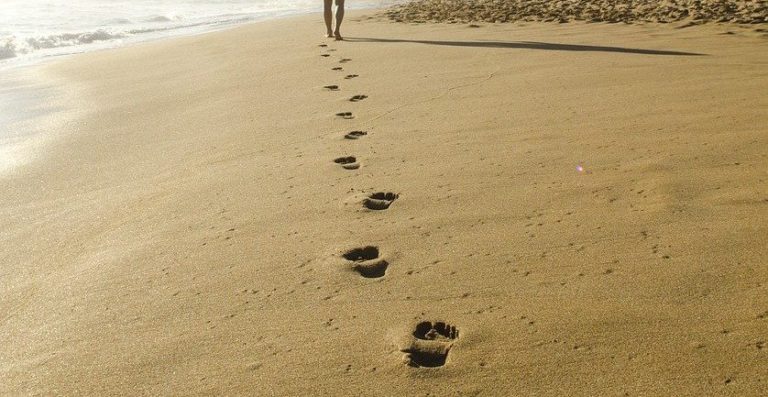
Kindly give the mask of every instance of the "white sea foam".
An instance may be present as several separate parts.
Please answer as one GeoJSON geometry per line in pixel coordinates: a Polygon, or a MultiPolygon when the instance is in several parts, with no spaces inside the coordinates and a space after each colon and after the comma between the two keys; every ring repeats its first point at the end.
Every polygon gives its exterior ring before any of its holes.
{"type": "MultiPolygon", "coordinates": [[[[298,13],[320,11],[323,3],[319,0],[0,0],[0,67],[47,57],[113,47],[135,42],[170,36],[198,33],[243,23],[298,13]]],[[[381,7],[396,3],[401,0],[364,0],[347,3],[353,8],[381,7]]]]}

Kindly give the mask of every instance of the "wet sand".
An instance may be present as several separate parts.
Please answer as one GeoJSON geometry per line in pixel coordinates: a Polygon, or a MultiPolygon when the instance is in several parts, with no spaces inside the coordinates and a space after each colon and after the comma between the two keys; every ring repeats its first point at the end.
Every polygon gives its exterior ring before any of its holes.
{"type": "Polygon", "coordinates": [[[624,25],[569,23],[413,25],[390,23],[357,11],[345,22],[347,42],[328,41],[318,15],[255,24],[234,30],[69,57],[42,70],[70,108],[33,160],[2,174],[0,201],[0,395],[575,395],[636,396],[765,395],[768,328],[768,159],[766,37],[752,25],[624,25]]]}

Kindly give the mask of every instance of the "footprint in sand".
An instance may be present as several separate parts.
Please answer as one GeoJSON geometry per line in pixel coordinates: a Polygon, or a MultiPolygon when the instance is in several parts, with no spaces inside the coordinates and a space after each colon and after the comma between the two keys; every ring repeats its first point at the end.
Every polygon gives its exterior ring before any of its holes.
{"type": "Polygon", "coordinates": [[[408,347],[400,351],[406,353],[406,360],[408,365],[414,367],[439,367],[445,365],[449,352],[459,335],[459,331],[455,326],[442,322],[433,322],[425,321],[418,324],[412,334],[414,338],[408,347]]]}
{"type": "Polygon", "coordinates": [[[364,247],[352,249],[342,254],[343,258],[353,263],[352,269],[358,273],[363,277],[368,278],[379,278],[384,276],[389,265],[387,261],[380,258],[380,253],[378,247],[372,246],[366,246],[364,247]]]}
{"type": "Polygon", "coordinates": [[[342,71],[344,69],[341,67],[334,67],[330,70],[338,71],[342,71]]]}
{"type": "Polygon", "coordinates": [[[328,85],[323,87],[323,88],[326,89],[333,91],[337,91],[339,90],[339,86],[337,85],[328,85]]]}
{"type": "Polygon", "coordinates": [[[322,44],[318,45],[318,47],[328,47],[328,45],[326,44],[322,44]]]}
{"type": "Polygon", "coordinates": [[[390,205],[400,196],[398,194],[389,192],[378,192],[370,195],[365,199],[363,201],[363,206],[368,209],[377,211],[389,209],[390,205]]]}
{"type": "Polygon", "coordinates": [[[354,102],[358,102],[368,98],[367,95],[355,95],[349,99],[349,101],[354,102]]]}
{"type": "Polygon", "coordinates": [[[324,57],[330,57],[330,54],[322,54],[319,56],[324,57]]]}
{"type": "Polygon", "coordinates": [[[340,117],[344,119],[353,119],[354,117],[352,113],[353,112],[339,112],[341,113],[336,113],[336,116],[340,117]]]}
{"type": "Polygon", "coordinates": [[[351,61],[353,59],[346,58],[344,58],[340,60],[339,63],[346,63],[351,61]]]}
{"type": "Polygon", "coordinates": [[[347,156],[345,157],[340,157],[333,160],[336,164],[338,164],[343,168],[349,170],[354,170],[359,168],[360,164],[357,162],[356,157],[352,156],[347,156]]]}
{"type": "Polygon", "coordinates": [[[352,131],[344,135],[344,139],[355,140],[367,135],[367,132],[363,131],[352,131]]]}
{"type": "Polygon", "coordinates": [[[351,74],[346,76],[345,75],[345,79],[350,79],[355,78],[360,76],[356,74],[351,74]]]}

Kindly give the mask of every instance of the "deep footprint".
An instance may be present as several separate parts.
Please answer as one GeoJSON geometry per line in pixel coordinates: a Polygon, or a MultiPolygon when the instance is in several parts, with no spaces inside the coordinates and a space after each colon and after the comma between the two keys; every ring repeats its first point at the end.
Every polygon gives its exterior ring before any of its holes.
{"type": "Polygon", "coordinates": [[[426,367],[430,368],[439,367],[445,365],[450,350],[454,342],[458,338],[459,333],[456,327],[444,322],[433,322],[426,321],[418,324],[413,333],[415,339],[408,348],[402,350],[406,355],[409,366],[416,367],[426,367]]]}
{"type": "Polygon", "coordinates": [[[346,252],[342,256],[343,258],[354,263],[352,269],[365,278],[379,278],[384,276],[389,265],[387,261],[379,258],[379,249],[374,246],[364,246],[366,247],[352,249],[346,252]]]}
{"type": "Polygon", "coordinates": [[[356,162],[356,157],[352,156],[348,156],[346,157],[341,157],[334,159],[334,162],[338,164],[343,168],[348,170],[352,170],[360,168],[360,164],[356,162]]]}
{"type": "Polygon", "coordinates": [[[339,63],[346,63],[352,60],[353,59],[346,58],[344,58],[340,60],[339,63]]]}
{"type": "Polygon", "coordinates": [[[330,54],[322,54],[319,56],[324,57],[330,57],[330,54]]]}
{"type": "Polygon", "coordinates": [[[323,88],[326,89],[333,91],[337,91],[339,90],[339,86],[337,85],[328,85],[323,87],[323,88]]]}
{"type": "Polygon", "coordinates": [[[328,47],[328,45],[326,44],[321,44],[317,46],[321,47],[328,47]]]}
{"type": "Polygon", "coordinates": [[[353,112],[339,112],[341,113],[336,113],[336,116],[346,119],[353,119],[354,117],[352,113],[353,112]]]}
{"type": "Polygon", "coordinates": [[[351,74],[346,76],[345,75],[345,79],[350,79],[355,78],[360,76],[356,74],[351,74]]]}
{"type": "Polygon", "coordinates": [[[368,98],[367,95],[355,95],[349,99],[349,101],[354,102],[358,102],[368,98]]]}
{"type": "Polygon", "coordinates": [[[344,135],[344,139],[355,140],[367,135],[367,132],[363,131],[352,131],[344,135]]]}
{"type": "Polygon", "coordinates": [[[344,69],[341,67],[335,67],[330,70],[338,71],[342,71],[344,69]]]}
{"type": "Polygon", "coordinates": [[[363,206],[368,209],[373,210],[387,210],[390,206],[399,196],[398,194],[389,192],[378,192],[367,196],[369,197],[363,200],[363,206]]]}
{"type": "Polygon", "coordinates": [[[418,339],[425,340],[449,341],[457,339],[459,335],[458,329],[454,326],[441,322],[437,322],[433,323],[426,321],[418,324],[413,332],[413,336],[418,339]]]}

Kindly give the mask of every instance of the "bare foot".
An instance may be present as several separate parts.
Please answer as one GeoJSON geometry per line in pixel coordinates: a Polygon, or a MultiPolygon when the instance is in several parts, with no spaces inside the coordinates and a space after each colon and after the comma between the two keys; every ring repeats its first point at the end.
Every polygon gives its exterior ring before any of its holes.
{"type": "Polygon", "coordinates": [[[335,40],[338,41],[342,41],[343,39],[343,38],[339,32],[337,31],[335,34],[335,40]]]}
{"type": "Polygon", "coordinates": [[[334,37],[334,33],[333,32],[329,30],[326,35],[327,38],[331,38],[334,37]]]}

